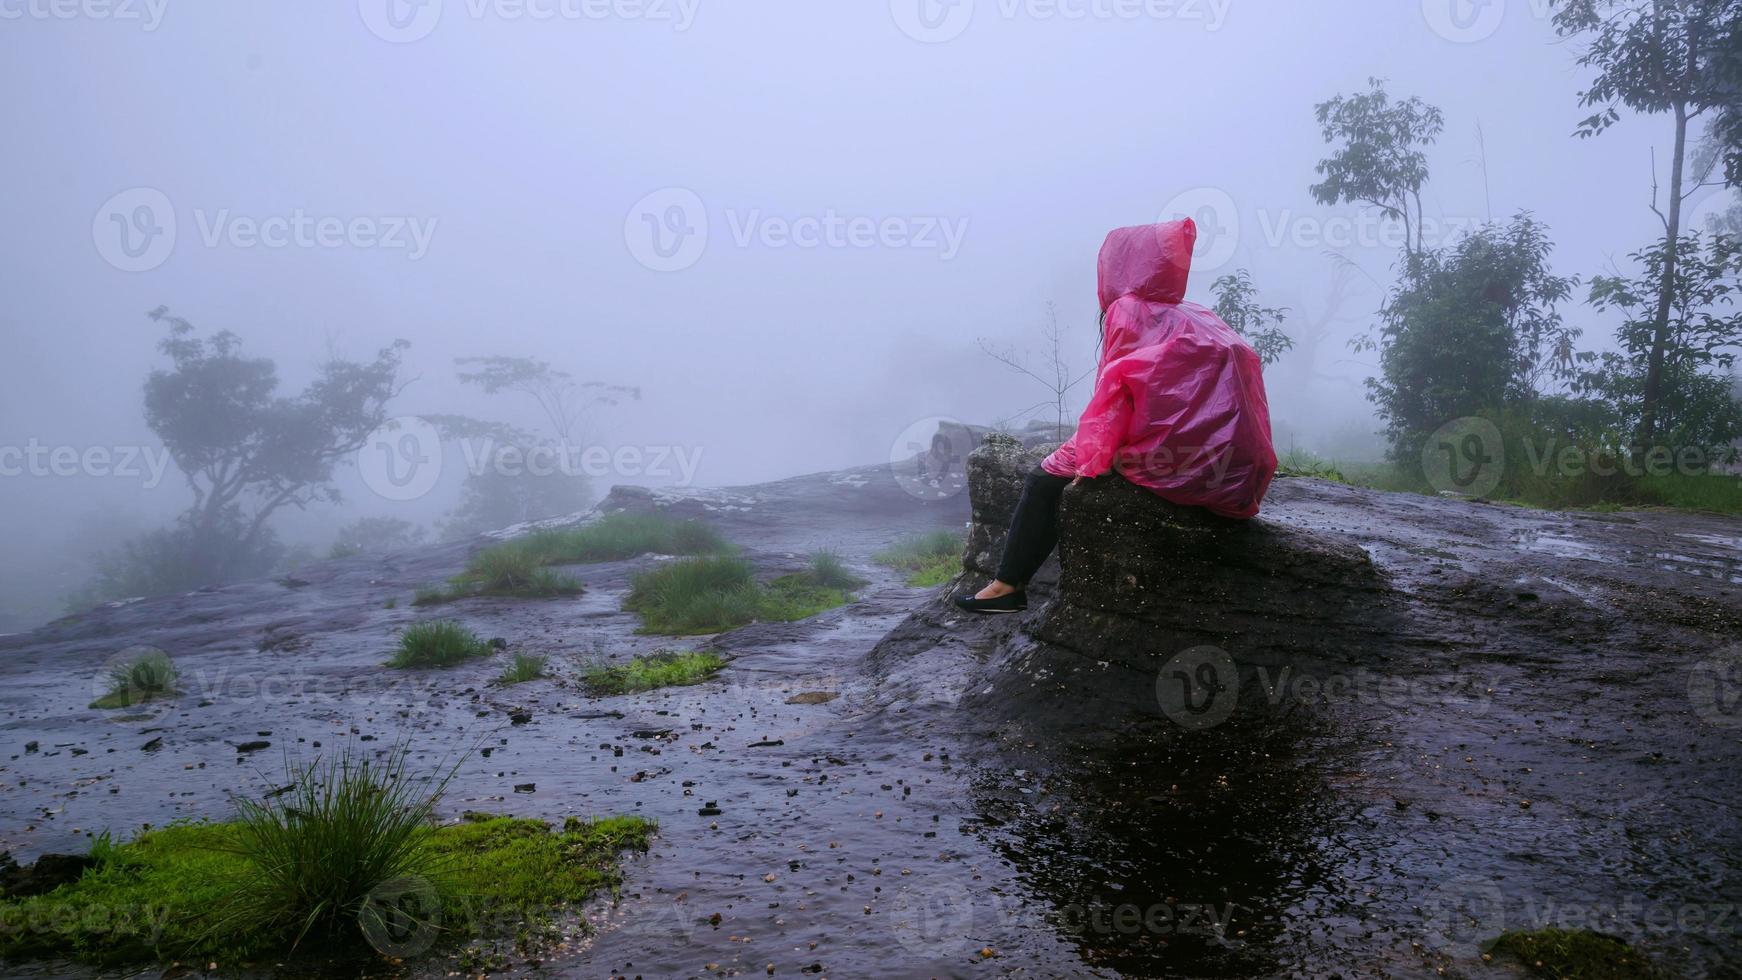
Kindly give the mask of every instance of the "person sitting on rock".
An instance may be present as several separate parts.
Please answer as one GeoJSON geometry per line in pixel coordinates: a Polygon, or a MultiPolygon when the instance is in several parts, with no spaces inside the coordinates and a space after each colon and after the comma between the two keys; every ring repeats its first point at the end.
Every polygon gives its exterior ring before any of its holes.
{"type": "Polygon", "coordinates": [[[1277,467],[1259,356],[1214,311],[1184,300],[1197,229],[1192,219],[1117,229],[1109,234],[1098,257],[1098,293],[1102,311],[1102,350],[1095,389],[1073,436],[1048,457],[1028,477],[1008,533],[996,579],[977,594],[955,597],[958,607],[975,613],[1009,613],[1026,609],[1026,585],[1058,543],[1058,507],[1065,487],[1112,472],[1178,505],[1199,506],[1228,518],[1245,519],[1255,516],[1277,467]]]}

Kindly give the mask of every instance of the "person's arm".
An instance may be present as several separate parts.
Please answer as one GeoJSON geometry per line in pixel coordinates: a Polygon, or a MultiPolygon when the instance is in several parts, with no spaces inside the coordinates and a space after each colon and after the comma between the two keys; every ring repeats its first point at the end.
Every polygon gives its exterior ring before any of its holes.
{"type": "Polygon", "coordinates": [[[1128,384],[1136,359],[1127,356],[1104,365],[1097,379],[1095,390],[1080,419],[1075,439],[1078,478],[1097,478],[1109,470],[1127,434],[1133,412],[1133,398],[1128,384]]]}

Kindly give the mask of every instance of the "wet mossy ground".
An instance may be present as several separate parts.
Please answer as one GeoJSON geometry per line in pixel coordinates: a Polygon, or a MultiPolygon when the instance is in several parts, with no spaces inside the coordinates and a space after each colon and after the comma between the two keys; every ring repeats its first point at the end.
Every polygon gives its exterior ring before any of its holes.
{"type": "MultiPolygon", "coordinates": [[[[569,818],[560,829],[536,820],[473,814],[460,823],[430,828],[422,843],[430,876],[385,883],[377,890],[385,907],[411,911],[387,930],[364,928],[361,915],[349,920],[355,927],[339,935],[310,936],[296,953],[311,958],[390,956],[405,959],[482,942],[508,941],[525,950],[556,941],[560,917],[600,891],[615,891],[621,881],[620,853],[645,850],[656,826],[640,817],[569,818]]],[[[36,897],[0,901],[0,958],[10,961],[65,956],[102,965],[191,959],[232,967],[291,952],[288,935],[258,931],[225,911],[235,907],[257,872],[238,848],[237,824],[189,823],[149,831],[119,846],[100,841],[93,851],[97,863],[78,880],[36,897]]]]}
{"type": "Polygon", "coordinates": [[[1516,959],[1534,974],[1554,980],[1657,980],[1665,976],[1642,955],[1617,938],[1588,930],[1547,928],[1539,930],[1507,932],[1494,941],[1491,952],[1495,957],[1506,956],[1516,959]]]}

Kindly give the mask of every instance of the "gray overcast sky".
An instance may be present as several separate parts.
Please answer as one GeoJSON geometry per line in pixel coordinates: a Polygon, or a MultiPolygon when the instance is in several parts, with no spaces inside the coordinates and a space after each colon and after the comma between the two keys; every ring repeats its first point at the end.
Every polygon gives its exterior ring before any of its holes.
{"type": "MultiPolygon", "coordinates": [[[[880,460],[908,423],[932,415],[1001,418],[1044,397],[978,353],[978,336],[1030,344],[1044,301],[1057,301],[1087,368],[1092,345],[1094,253],[1108,228],[1191,212],[1212,219],[1190,297],[1207,303],[1213,275],[1246,266],[1269,302],[1294,307],[1298,322],[1323,318],[1332,267],[1317,236],[1340,234],[1359,212],[1314,205],[1307,190],[1323,150],[1312,106],[1383,76],[1395,96],[1420,95],[1446,112],[1426,207],[1448,227],[1529,208],[1553,228],[1560,271],[1590,275],[1650,239],[1649,148],[1667,138],[1666,120],[1630,118],[1594,142],[1572,138],[1581,73],[1534,0],[1288,0],[958,0],[739,0],[530,0],[325,0],[0,0],[0,62],[8,152],[0,159],[4,441],[83,445],[149,441],[137,403],[161,331],[142,314],[162,303],[206,328],[233,328],[298,386],[328,343],[358,357],[398,336],[413,341],[404,412],[493,409],[455,391],[451,358],[476,353],[538,354],[584,377],[644,386],[645,400],[612,419],[611,442],[693,446],[705,452],[699,482],[734,483],[880,460]],[[261,246],[250,230],[299,216],[340,221],[340,242],[261,246]],[[794,246],[781,230],[833,215],[882,241],[794,246]],[[139,217],[130,237],[176,225],[172,249],[129,257],[113,220],[139,217]],[[708,233],[664,263],[651,229],[700,228],[708,233]]],[[[1339,447],[1372,427],[1357,384],[1371,367],[1344,346],[1377,307],[1395,250],[1371,233],[1343,251],[1367,270],[1328,328],[1270,375],[1278,440],[1339,447]]],[[[48,535],[91,503],[168,514],[182,503],[174,476],[151,497],[135,485],[5,481],[6,518],[22,534],[48,535]]],[[[1571,309],[1600,346],[1613,329],[1571,309]]]]}

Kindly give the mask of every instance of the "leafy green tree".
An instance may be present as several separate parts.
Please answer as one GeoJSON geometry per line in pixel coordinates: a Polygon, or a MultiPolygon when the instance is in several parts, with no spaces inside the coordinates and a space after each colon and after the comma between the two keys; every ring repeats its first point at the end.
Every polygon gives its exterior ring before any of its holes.
{"type": "Polygon", "coordinates": [[[1572,380],[1581,357],[1572,352],[1578,331],[1566,325],[1556,307],[1569,296],[1576,281],[1554,275],[1547,266],[1552,247],[1545,227],[1527,214],[1519,214],[1507,225],[1488,224],[1451,246],[1423,251],[1407,268],[1382,309],[1377,336],[1365,339],[1364,346],[1381,352],[1381,375],[1368,381],[1369,395],[1386,423],[1395,458],[1412,456],[1422,437],[1452,419],[1534,402],[1547,382],[1572,380]]]}
{"type": "Polygon", "coordinates": [[[1295,346],[1295,341],[1281,328],[1289,310],[1285,308],[1268,308],[1260,304],[1248,270],[1241,269],[1229,275],[1218,278],[1211,287],[1216,299],[1215,312],[1231,327],[1251,344],[1260,357],[1261,363],[1266,366],[1274,363],[1295,346]]]}
{"type": "Polygon", "coordinates": [[[1664,241],[1630,257],[1641,267],[1635,276],[1594,276],[1589,300],[1599,311],[1618,311],[1625,319],[1616,333],[1623,352],[1603,354],[1598,366],[1584,377],[1582,387],[1616,405],[1625,421],[1637,426],[1645,411],[1652,352],[1660,348],[1656,315],[1664,267],[1673,261],[1675,271],[1669,292],[1669,333],[1661,348],[1667,354],[1658,368],[1662,395],[1655,405],[1657,434],[1674,447],[1698,446],[1727,456],[1729,443],[1742,433],[1742,406],[1737,403],[1732,374],[1742,339],[1742,312],[1734,304],[1742,290],[1742,243],[1734,236],[1714,233],[1703,238],[1688,236],[1673,245],[1664,241]]]}
{"type": "Polygon", "coordinates": [[[1406,252],[1412,257],[1423,252],[1421,190],[1429,174],[1424,148],[1434,143],[1444,126],[1441,111],[1415,97],[1399,101],[1390,100],[1381,79],[1372,78],[1367,92],[1349,96],[1338,96],[1315,107],[1324,140],[1335,150],[1315,168],[1324,179],[1310,188],[1317,202],[1331,206],[1344,202],[1370,205],[1404,225],[1406,252]]]}
{"type": "Polygon", "coordinates": [[[1580,122],[1576,131],[1584,138],[1601,134],[1619,120],[1621,106],[1645,114],[1671,113],[1674,125],[1666,201],[1660,206],[1654,172],[1652,207],[1665,227],[1654,302],[1644,353],[1644,375],[1640,382],[1637,445],[1652,445],[1660,426],[1667,392],[1668,363],[1680,356],[1670,348],[1675,330],[1671,323],[1683,235],[1683,204],[1705,183],[1705,175],[1689,175],[1690,126],[1704,114],[1715,113],[1713,135],[1726,149],[1733,180],[1736,164],[1738,57],[1735,45],[1742,36],[1742,5],[1732,0],[1556,0],[1555,29],[1562,37],[1579,37],[1587,43],[1578,63],[1597,72],[1579,102],[1594,112],[1580,122]]]}

